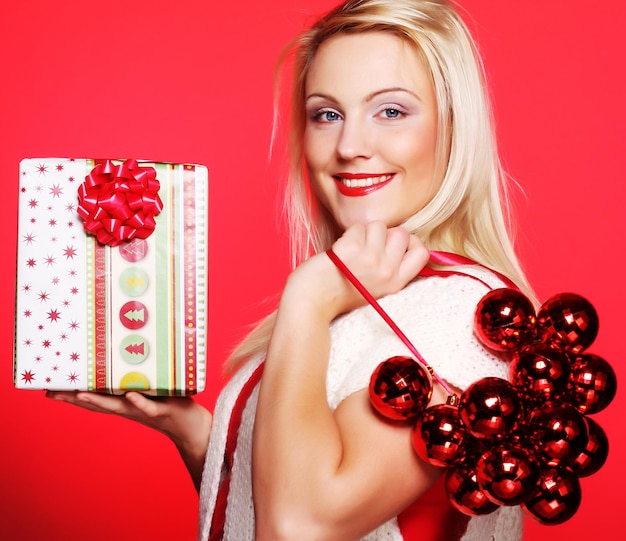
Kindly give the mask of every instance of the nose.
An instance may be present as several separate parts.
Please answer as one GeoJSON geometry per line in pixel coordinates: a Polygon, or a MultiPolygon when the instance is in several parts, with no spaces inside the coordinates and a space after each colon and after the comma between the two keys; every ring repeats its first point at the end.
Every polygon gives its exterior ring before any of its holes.
{"type": "Polygon", "coordinates": [[[372,145],[371,136],[365,122],[354,117],[346,117],[342,123],[336,148],[337,154],[340,159],[348,161],[358,158],[369,158],[372,154],[372,145]]]}

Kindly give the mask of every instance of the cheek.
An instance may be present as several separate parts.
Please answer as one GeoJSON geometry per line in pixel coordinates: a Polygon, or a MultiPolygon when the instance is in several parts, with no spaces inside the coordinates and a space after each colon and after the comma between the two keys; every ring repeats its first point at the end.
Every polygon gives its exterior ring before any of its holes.
{"type": "Polygon", "coordinates": [[[314,129],[305,131],[303,142],[303,150],[305,159],[311,173],[317,173],[324,168],[333,155],[334,143],[334,137],[329,131],[317,130],[314,129]]]}

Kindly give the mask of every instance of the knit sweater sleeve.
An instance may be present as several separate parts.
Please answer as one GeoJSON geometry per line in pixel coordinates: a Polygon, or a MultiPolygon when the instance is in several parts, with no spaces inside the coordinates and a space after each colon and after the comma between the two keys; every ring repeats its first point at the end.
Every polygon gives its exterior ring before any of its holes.
{"type": "MultiPolygon", "coordinates": [[[[470,275],[418,278],[398,293],[378,300],[380,305],[407,337],[420,354],[439,376],[455,387],[463,389],[478,379],[489,376],[507,378],[508,361],[497,357],[479,343],[474,333],[474,315],[478,301],[491,289],[503,287],[503,283],[493,274],[481,268],[465,267],[462,271],[470,275]]],[[[329,405],[334,409],[349,395],[368,386],[372,373],[380,363],[395,355],[411,355],[409,349],[375,310],[368,305],[337,319],[331,326],[331,349],[327,382],[329,405]]]]}

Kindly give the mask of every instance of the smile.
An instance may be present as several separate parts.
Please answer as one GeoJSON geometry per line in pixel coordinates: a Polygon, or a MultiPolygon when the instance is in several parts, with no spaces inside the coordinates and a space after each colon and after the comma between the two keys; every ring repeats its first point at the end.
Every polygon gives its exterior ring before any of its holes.
{"type": "Polygon", "coordinates": [[[356,175],[345,175],[335,176],[334,178],[338,186],[339,192],[344,195],[353,197],[366,195],[381,188],[390,182],[394,175],[388,174],[377,176],[372,176],[360,174],[356,175]]]}

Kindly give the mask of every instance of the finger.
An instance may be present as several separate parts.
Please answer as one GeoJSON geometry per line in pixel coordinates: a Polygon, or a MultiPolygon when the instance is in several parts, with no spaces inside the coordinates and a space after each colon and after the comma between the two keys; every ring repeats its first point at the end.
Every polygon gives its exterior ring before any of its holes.
{"type": "Polygon", "coordinates": [[[365,226],[361,224],[354,224],[347,228],[337,242],[341,243],[342,239],[361,245],[365,243],[365,226]]]}
{"type": "Polygon", "coordinates": [[[395,257],[403,257],[410,246],[411,238],[417,239],[403,228],[399,227],[389,229],[386,233],[387,237],[386,242],[386,251],[388,255],[395,257]]]}
{"type": "Polygon", "coordinates": [[[147,397],[147,396],[137,392],[128,392],[125,396],[126,400],[135,408],[147,417],[156,417],[161,413],[160,403],[147,397]]]}
{"type": "Polygon", "coordinates": [[[381,222],[371,222],[366,225],[365,230],[365,247],[374,251],[373,253],[384,254],[388,239],[388,230],[386,225],[381,222]]]}
{"type": "Polygon", "coordinates": [[[64,402],[69,404],[100,413],[112,413],[102,409],[98,406],[90,403],[88,397],[84,396],[87,393],[69,392],[54,392],[48,391],[45,396],[56,401],[64,402]]]}
{"type": "Polygon", "coordinates": [[[410,236],[408,247],[400,264],[398,273],[401,280],[405,281],[407,283],[416,277],[419,272],[425,267],[429,260],[430,254],[428,250],[421,241],[421,240],[413,235],[408,235],[410,236]]]}
{"type": "Polygon", "coordinates": [[[134,411],[134,407],[126,400],[124,396],[108,395],[98,393],[84,392],[78,392],[76,396],[75,404],[96,411],[128,417],[133,415],[134,411]]]}

